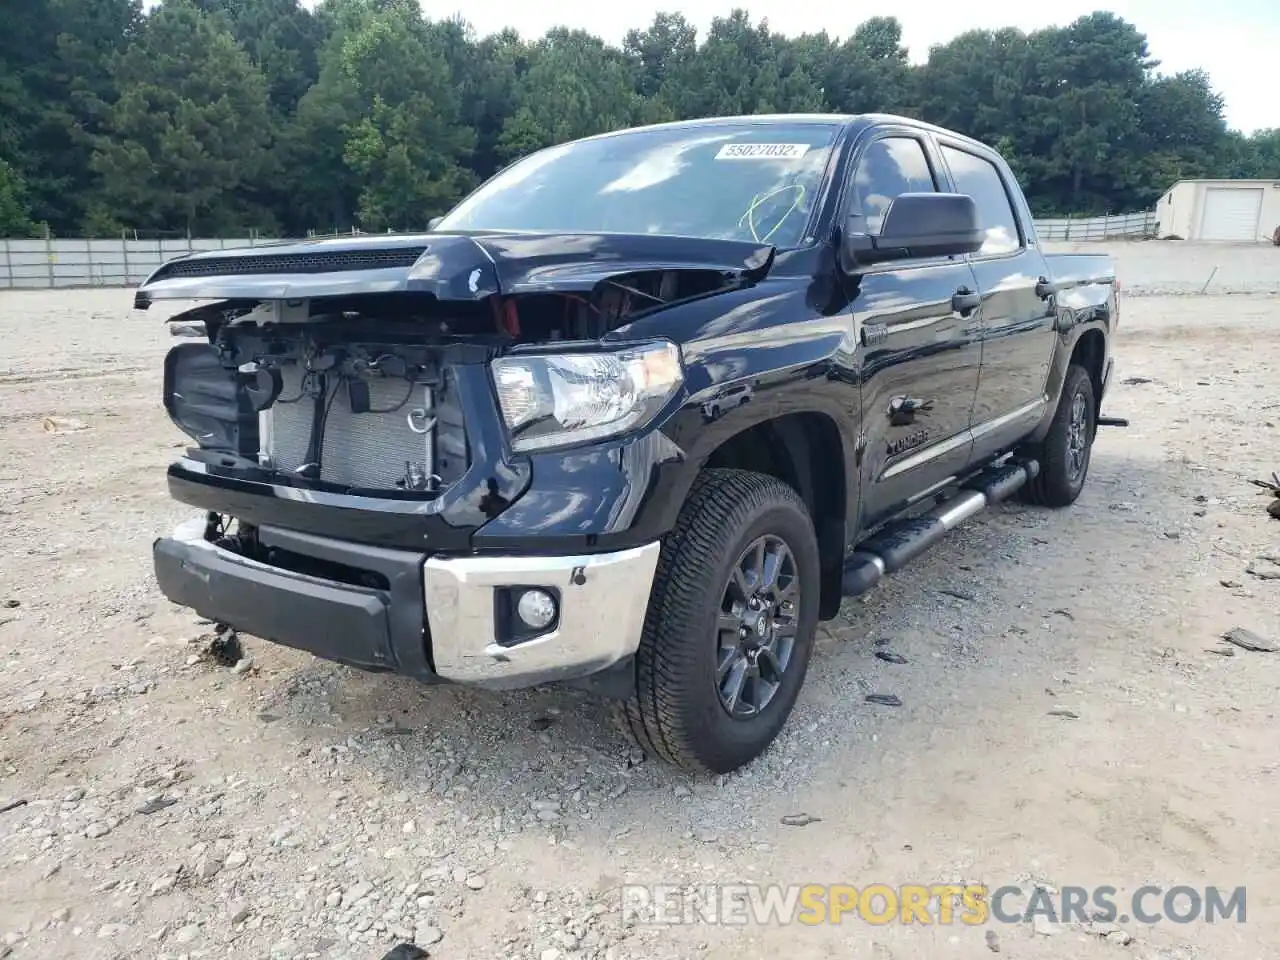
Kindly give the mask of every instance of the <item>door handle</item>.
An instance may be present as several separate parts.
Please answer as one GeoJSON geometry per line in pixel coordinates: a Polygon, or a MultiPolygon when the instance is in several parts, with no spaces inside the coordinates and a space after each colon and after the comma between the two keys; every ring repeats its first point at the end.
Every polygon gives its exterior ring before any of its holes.
{"type": "Polygon", "coordinates": [[[966,317],[981,305],[981,295],[965,287],[960,287],[951,299],[952,310],[966,317]]]}
{"type": "Polygon", "coordinates": [[[1045,277],[1040,277],[1037,282],[1035,288],[1035,293],[1040,299],[1045,300],[1053,296],[1058,292],[1059,288],[1057,283],[1045,277]]]}

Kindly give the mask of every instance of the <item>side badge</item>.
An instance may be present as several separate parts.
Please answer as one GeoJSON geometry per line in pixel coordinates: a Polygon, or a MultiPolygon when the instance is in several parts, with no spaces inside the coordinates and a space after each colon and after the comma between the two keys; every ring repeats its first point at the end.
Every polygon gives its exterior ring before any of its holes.
{"type": "Polygon", "coordinates": [[[880,323],[864,324],[861,328],[860,338],[862,345],[870,347],[881,343],[888,338],[888,330],[887,325],[880,323]]]}

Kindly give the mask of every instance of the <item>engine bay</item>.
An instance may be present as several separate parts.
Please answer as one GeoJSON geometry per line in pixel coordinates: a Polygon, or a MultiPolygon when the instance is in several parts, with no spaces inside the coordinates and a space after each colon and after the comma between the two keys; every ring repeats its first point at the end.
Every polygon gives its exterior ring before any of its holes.
{"type": "Polygon", "coordinates": [[[200,444],[195,456],[218,467],[268,474],[273,482],[350,492],[367,491],[435,494],[464,474],[469,459],[457,382],[459,363],[484,363],[493,352],[481,345],[428,343],[393,324],[338,320],[309,323],[234,323],[221,327],[213,343],[186,343],[172,349],[166,364],[166,402],[173,420],[200,444]]]}
{"type": "Polygon", "coordinates": [[[469,449],[457,376],[462,365],[483,365],[512,345],[593,341],[651,311],[733,287],[737,279],[719,270],[685,269],[643,271],[610,277],[585,292],[547,292],[447,302],[425,293],[397,292],[295,300],[223,301],[205,304],[170,318],[188,334],[202,328],[207,342],[179,344],[166,361],[166,405],[173,420],[199,444],[189,453],[221,469],[265,472],[273,481],[325,489],[433,496],[460,479],[469,464],[469,449]]]}

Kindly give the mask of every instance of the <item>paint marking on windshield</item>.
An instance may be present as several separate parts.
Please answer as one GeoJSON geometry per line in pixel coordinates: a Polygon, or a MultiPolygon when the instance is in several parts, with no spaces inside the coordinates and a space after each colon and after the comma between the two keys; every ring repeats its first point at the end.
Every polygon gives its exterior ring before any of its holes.
{"type": "Polygon", "coordinates": [[[723,145],[715,156],[716,160],[742,160],[773,159],[792,160],[802,158],[809,149],[809,144],[797,143],[729,143],[723,145]]]}

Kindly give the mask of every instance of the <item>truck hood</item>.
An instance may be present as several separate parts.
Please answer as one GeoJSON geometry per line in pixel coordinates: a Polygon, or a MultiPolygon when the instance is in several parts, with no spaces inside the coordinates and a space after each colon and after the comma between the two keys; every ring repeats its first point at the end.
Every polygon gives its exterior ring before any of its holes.
{"type": "Polygon", "coordinates": [[[755,242],[637,234],[565,234],[458,232],[311,240],[197,253],[170,261],[155,270],[137,289],[134,306],[144,309],[158,299],[212,299],[285,300],[376,293],[424,291],[442,300],[476,301],[492,295],[588,291],[604,280],[641,271],[694,269],[720,271],[739,282],[756,283],[772,268],[775,248],[755,242]]]}

